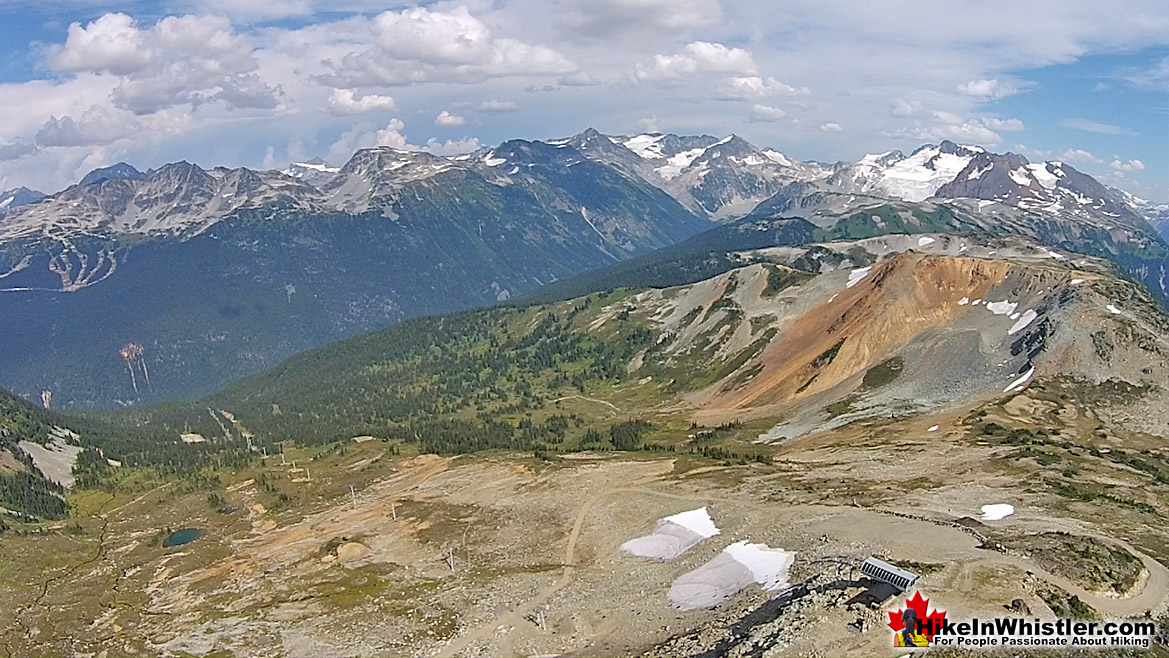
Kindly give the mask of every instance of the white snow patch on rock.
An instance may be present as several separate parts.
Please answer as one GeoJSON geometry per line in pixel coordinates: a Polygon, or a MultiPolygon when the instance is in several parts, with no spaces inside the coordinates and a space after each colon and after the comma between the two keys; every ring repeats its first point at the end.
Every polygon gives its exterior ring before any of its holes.
{"type": "Polygon", "coordinates": [[[791,568],[794,563],[796,553],[777,548],[773,549],[764,544],[747,543],[746,539],[727,546],[724,551],[749,569],[756,583],[762,585],[765,591],[775,591],[784,588],[788,583],[791,568]]]}
{"type": "Polygon", "coordinates": [[[927,429],[927,432],[937,432],[940,426],[938,425],[934,425],[927,429]]]}
{"type": "Polygon", "coordinates": [[[716,535],[720,532],[711,519],[705,507],[658,519],[651,534],[626,541],[620,547],[621,551],[635,556],[664,561],[675,560],[691,548],[706,539],[716,535]]]}
{"type": "Polygon", "coordinates": [[[1030,323],[1036,319],[1038,315],[1033,309],[1029,309],[1021,315],[1008,331],[1008,335],[1013,335],[1027,327],[1030,323]]]}
{"type": "Polygon", "coordinates": [[[1022,186],[1030,186],[1031,182],[1031,177],[1029,176],[1027,168],[1025,166],[1021,166],[1016,169],[1009,172],[1009,177],[1016,183],[1022,186]]]}
{"type": "Polygon", "coordinates": [[[1119,308],[1114,305],[1110,304],[1105,307],[1109,312],[1113,314],[1118,315],[1123,313],[1122,309],[1119,308]]]}
{"type": "Polygon", "coordinates": [[[715,524],[710,516],[706,507],[702,507],[694,510],[683,512],[663,518],[662,521],[671,522],[686,528],[700,535],[704,538],[708,538],[720,534],[720,531],[715,524]]]}
{"type": "Polygon", "coordinates": [[[1035,370],[1034,365],[1022,375],[1012,382],[1006,387],[1003,390],[1004,393],[1021,391],[1033,375],[1035,370]]]}
{"type": "Polygon", "coordinates": [[[1017,303],[1005,300],[997,302],[989,302],[985,305],[987,309],[996,315],[1008,315],[1016,310],[1017,303]]]}
{"type": "Polygon", "coordinates": [[[846,284],[846,288],[850,288],[854,286],[866,276],[871,269],[871,266],[861,268],[852,270],[846,284]]]}
{"type": "Polygon", "coordinates": [[[993,521],[1000,520],[1006,517],[1014,514],[1015,509],[1011,504],[990,504],[981,506],[982,515],[980,520],[989,521],[993,521]]]}
{"type": "Polygon", "coordinates": [[[970,301],[969,298],[964,296],[956,303],[960,306],[964,306],[971,302],[970,301]]]}
{"type": "Polygon", "coordinates": [[[639,156],[645,159],[660,159],[664,157],[661,152],[660,141],[665,135],[651,135],[643,134],[632,137],[625,141],[623,145],[639,156]]]}
{"type": "Polygon", "coordinates": [[[924,236],[919,238],[918,243],[919,246],[926,246],[935,242],[936,240],[933,238],[928,236],[924,236]]]}

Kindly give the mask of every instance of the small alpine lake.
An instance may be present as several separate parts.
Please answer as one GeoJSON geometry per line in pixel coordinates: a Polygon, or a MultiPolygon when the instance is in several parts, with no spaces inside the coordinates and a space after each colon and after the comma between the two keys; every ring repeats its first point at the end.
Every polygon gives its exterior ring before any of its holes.
{"type": "Polygon", "coordinates": [[[195,528],[185,528],[172,533],[164,540],[163,545],[165,547],[181,546],[190,543],[202,535],[202,530],[195,528]]]}

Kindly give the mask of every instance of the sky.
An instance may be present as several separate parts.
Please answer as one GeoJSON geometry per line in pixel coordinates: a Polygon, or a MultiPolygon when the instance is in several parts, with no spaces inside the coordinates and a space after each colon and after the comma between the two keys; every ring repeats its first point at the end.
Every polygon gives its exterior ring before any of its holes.
{"type": "Polygon", "coordinates": [[[179,159],[209,166],[272,168],[317,157],[340,166],[356,149],[380,144],[454,154],[516,138],[547,139],[568,136],[591,127],[613,135],[653,131],[724,136],[732,133],[800,159],[832,162],[949,139],[1040,160],[1061,160],[1110,184],[1156,202],[1169,202],[1169,11],[1161,0],[981,0],[735,0],[473,0],[419,4],[354,0],[181,0],[121,2],[0,0],[0,190],[23,185],[53,193],[95,168],[124,160],[144,170],[179,159]]]}

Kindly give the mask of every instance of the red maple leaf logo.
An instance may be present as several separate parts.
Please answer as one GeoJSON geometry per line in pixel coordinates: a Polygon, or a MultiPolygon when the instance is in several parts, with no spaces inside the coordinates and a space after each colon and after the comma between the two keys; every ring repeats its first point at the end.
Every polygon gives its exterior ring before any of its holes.
{"type": "MultiPolygon", "coordinates": [[[[945,619],[945,611],[937,610],[927,613],[929,599],[922,597],[920,593],[915,591],[914,597],[906,600],[906,607],[913,609],[921,623],[920,628],[921,633],[925,635],[928,640],[932,641],[936,632],[940,630],[945,619]]],[[[888,625],[895,633],[902,630],[905,626],[902,619],[904,610],[888,611],[889,619],[888,625]]]]}

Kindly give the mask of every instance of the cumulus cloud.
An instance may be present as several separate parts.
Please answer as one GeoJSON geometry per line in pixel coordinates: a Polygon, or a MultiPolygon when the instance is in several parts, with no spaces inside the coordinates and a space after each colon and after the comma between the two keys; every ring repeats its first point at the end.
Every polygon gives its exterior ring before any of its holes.
{"type": "Polygon", "coordinates": [[[1118,158],[1114,158],[1113,162],[1109,165],[1112,170],[1120,172],[1137,172],[1145,170],[1145,165],[1140,159],[1133,159],[1126,162],[1121,160],[1118,158]]]}
{"type": "Polygon", "coordinates": [[[437,116],[435,120],[435,125],[447,127],[464,125],[465,121],[464,117],[450,112],[446,110],[442,110],[437,116]]]}
{"type": "Polygon", "coordinates": [[[471,152],[477,150],[482,146],[477,138],[473,137],[456,140],[449,140],[440,142],[435,138],[431,137],[427,141],[420,149],[434,154],[443,156],[456,155],[471,152]]]}
{"type": "Polygon", "coordinates": [[[400,149],[404,149],[408,145],[408,141],[400,132],[404,127],[404,122],[396,118],[392,118],[385,128],[377,131],[374,136],[374,141],[377,146],[386,146],[400,149]]]}
{"type": "Polygon", "coordinates": [[[843,132],[843,128],[840,124],[833,122],[826,122],[821,124],[819,128],[820,131],[826,133],[839,133],[843,132]]]}
{"type": "Polygon", "coordinates": [[[995,146],[1002,142],[1001,136],[978,119],[966,119],[953,113],[942,111],[934,111],[929,114],[930,121],[916,120],[912,126],[882,133],[888,137],[929,141],[950,140],[961,143],[995,146]]]}
{"type": "Polygon", "coordinates": [[[168,16],[149,28],[141,28],[126,14],[106,14],[83,27],[78,23],[71,24],[66,44],[50,50],[48,64],[57,71],[78,73],[110,73],[121,77],[110,98],[116,107],[147,115],[179,104],[196,106],[217,101],[234,108],[272,109],[277,105],[279,90],[263,82],[257,74],[258,65],[250,41],[235,32],[226,18],[206,16],[168,16]]]}
{"type": "Polygon", "coordinates": [[[406,126],[399,118],[392,118],[384,128],[375,128],[370,124],[356,126],[345,132],[330,146],[327,161],[341,161],[348,160],[356,150],[378,146],[384,146],[407,151],[424,151],[439,155],[454,155],[477,150],[482,146],[476,137],[467,137],[462,139],[441,141],[431,136],[423,145],[412,143],[402,132],[406,126]]]}
{"type": "Polygon", "coordinates": [[[770,106],[758,104],[753,104],[749,111],[749,120],[753,122],[773,122],[781,120],[787,113],[782,109],[770,106]]]}
{"type": "Polygon", "coordinates": [[[479,82],[490,78],[527,75],[562,75],[575,72],[578,68],[563,55],[550,48],[514,39],[494,37],[487,26],[461,5],[448,10],[433,10],[421,7],[381,13],[375,18],[371,27],[374,44],[370,48],[346,54],[337,61],[327,62],[332,71],[319,78],[325,83],[340,87],[403,85],[430,82],[479,82]]]}
{"type": "Polygon", "coordinates": [[[957,92],[984,100],[998,100],[1019,93],[1019,88],[1012,84],[993,79],[971,80],[957,86],[957,92]]]}
{"type": "Polygon", "coordinates": [[[65,45],[52,48],[49,63],[57,71],[105,71],[119,75],[131,73],[140,70],[151,62],[153,53],[133,18],[123,13],[108,13],[84,26],[76,21],[69,26],[65,45]]]}
{"type": "Polygon", "coordinates": [[[716,90],[716,98],[723,100],[741,100],[777,96],[793,96],[806,95],[811,92],[805,87],[796,88],[781,82],[772,77],[762,78],[758,76],[737,76],[726,79],[716,90]]]}
{"type": "Polygon", "coordinates": [[[520,107],[516,103],[511,101],[489,100],[485,100],[478,105],[478,110],[482,112],[497,113],[516,112],[520,107]]]}
{"type": "Polygon", "coordinates": [[[39,150],[38,145],[19,142],[11,142],[13,143],[0,144],[0,161],[9,161],[18,160],[26,156],[34,154],[39,150]]]}
{"type": "Polygon", "coordinates": [[[990,129],[999,131],[1012,132],[1021,131],[1025,129],[1024,123],[1017,118],[1001,119],[990,117],[982,119],[983,124],[990,129]]]}
{"type": "Polygon", "coordinates": [[[679,54],[668,55],[656,54],[648,63],[639,63],[636,67],[635,76],[639,81],[648,82],[677,80],[691,75],[712,73],[731,74],[747,74],[755,72],[755,65],[751,53],[745,49],[728,47],[720,43],[700,41],[695,41],[686,45],[679,54]]]}
{"type": "Polygon", "coordinates": [[[42,147],[60,147],[87,146],[108,144],[133,134],[138,128],[136,118],[131,114],[114,111],[96,105],[89,108],[76,119],[70,116],[51,117],[36,134],[36,144],[42,147]]]}
{"type": "Polygon", "coordinates": [[[376,112],[390,112],[396,110],[396,104],[393,98],[389,96],[370,94],[357,98],[354,91],[350,89],[334,89],[328,101],[328,111],[337,116],[362,114],[376,112]]]}
{"type": "Polygon", "coordinates": [[[1074,163],[1100,162],[1091,152],[1081,149],[1067,149],[1060,156],[1062,161],[1074,163]]]}

